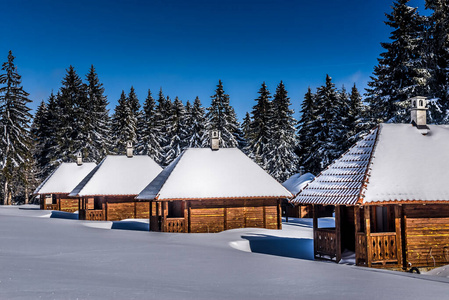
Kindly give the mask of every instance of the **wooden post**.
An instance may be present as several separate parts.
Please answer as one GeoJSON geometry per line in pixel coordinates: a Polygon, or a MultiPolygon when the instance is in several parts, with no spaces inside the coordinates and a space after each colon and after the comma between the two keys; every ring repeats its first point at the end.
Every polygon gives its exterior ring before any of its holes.
{"type": "Polygon", "coordinates": [[[315,240],[316,236],[316,230],[318,227],[317,211],[317,207],[316,205],[312,205],[313,221],[313,229],[314,253],[314,257],[316,257],[317,253],[317,241],[315,240]]]}
{"type": "Polygon", "coordinates": [[[364,210],[365,228],[366,237],[367,251],[367,266],[370,267],[371,267],[372,255],[372,251],[370,235],[371,231],[370,222],[370,213],[371,207],[369,206],[364,206],[364,210]]]}
{"type": "Polygon", "coordinates": [[[403,263],[403,261],[402,256],[403,258],[402,249],[402,240],[401,219],[401,206],[400,208],[398,204],[394,206],[395,218],[395,222],[396,242],[398,264],[399,268],[401,265],[404,270],[406,267],[403,263]]]}
{"type": "Polygon", "coordinates": [[[358,260],[360,259],[358,256],[358,254],[362,251],[360,251],[359,247],[361,247],[358,242],[358,233],[360,230],[359,222],[360,218],[360,207],[358,206],[354,206],[354,219],[355,237],[355,252],[356,256],[355,261],[356,261],[356,265],[358,265],[358,260]]]}
{"type": "Polygon", "coordinates": [[[335,208],[335,221],[336,245],[336,262],[338,263],[341,259],[341,213],[341,207],[340,205],[336,205],[335,208]]]}
{"type": "Polygon", "coordinates": [[[185,200],[183,201],[184,207],[184,213],[183,211],[184,219],[184,233],[188,233],[188,211],[187,206],[188,202],[185,200]]]}
{"type": "Polygon", "coordinates": [[[189,200],[188,205],[188,215],[187,220],[188,218],[187,222],[188,220],[188,231],[186,231],[190,233],[192,231],[191,224],[191,204],[189,200]]]}
{"type": "Polygon", "coordinates": [[[165,215],[166,203],[164,200],[162,203],[161,201],[162,206],[162,210],[161,212],[162,218],[162,222],[161,226],[162,230],[160,231],[165,232],[166,230],[165,225],[166,221],[165,223],[166,216],[165,215]]]}
{"type": "Polygon", "coordinates": [[[263,228],[267,228],[266,219],[266,200],[263,200],[263,228]]]}
{"type": "Polygon", "coordinates": [[[277,204],[278,204],[277,207],[277,222],[278,228],[276,229],[282,229],[282,216],[281,205],[281,201],[282,200],[278,199],[277,204]]]}
{"type": "Polygon", "coordinates": [[[223,226],[224,230],[227,230],[227,209],[226,205],[224,205],[223,212],[223,226]]]}

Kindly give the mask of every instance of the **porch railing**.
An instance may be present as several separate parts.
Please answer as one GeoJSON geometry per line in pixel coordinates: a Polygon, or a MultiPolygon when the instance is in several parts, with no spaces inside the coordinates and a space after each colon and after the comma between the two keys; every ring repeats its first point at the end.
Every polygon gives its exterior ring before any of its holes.
{"type": "Polygon", "coordinates": [[[105,220],[104,218],[104,214],[103,210],[80,210],[79,215],[81,220],[90,220],[101,221],[105,220]]]}
{"type": "Polygon", "coordinates": [[[58,204],[45,204],[45,210],[58,210],[58,204]]]}
{"type": "Polygon", "coordinates": [[[185,220],[184,218],[166,218],[165,223],[165,232],[171,232],[180,233],[185,232],[184,230],[185,220]]]}
{"type": "Polygon", "coordinates": [[[314,240],[316,252],[320,257],[326,255],[332,258],[337,256],[337,252],[336,235],[335,229],[326,229],[323,228],[319,229],[314,229],[314,240]]]}
{"type": "Polygon", "coordinates": [[[397,263],[398,261],[397,249],[396,238],[396,232],[385,232],[383,233],[371,233],[368,238],[368,242],[371,247],[371,263],[381,263],[384,265],[387,263],[397,263]]]}

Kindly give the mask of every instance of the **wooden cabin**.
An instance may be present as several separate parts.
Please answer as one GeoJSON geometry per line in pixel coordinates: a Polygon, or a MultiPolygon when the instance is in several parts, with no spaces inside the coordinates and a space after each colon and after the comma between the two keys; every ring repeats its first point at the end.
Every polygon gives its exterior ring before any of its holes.
{"type": "Polygon", "coordinates": [[[44,210],[56,210],[70,212],[74,212],[78,210],[79,197],[68,196],[69,194],[85,176],[86,176],[96,167],[96,163],[82,163],[81,159],[76,163],[63,163],[59,165],[57,169],[44,180],[34,192],[34,194],[39,196],[40,202],[40,208],[44,210]]]}
{"type": "Polygon", "coordinates": [[[162,171],[161,167],[148,156],[144,155],[133,156],[129,146],[127,150],[127,155],[109,155],[87,176],[74,188],[70,195],[81,198],[79,206],[79,218],[82,220],[102,220],[115,221],[132,218],[149,218],[149,203],[138,201],[134,199],[145,186],[150,182],[162,171]]]}
{"type": "MultiPolygon", "coordinates": [[[[304,173],[304,169],[305,168],[301,167],[301,171],[298,173],[293,175],[286,180],[286,181],[281,184],[295,196],[309,183],[316,177],[310,173],[304,173]]],[[[294,205],[290,202],[286,201],[283,206],[283,216],[287,217],[298,218],[311,218],[313,210],[312,209],[312,205],[294,205]]]]}
{"type": "Polygon", "coordinates": [[[274,229],[281,229],[282,225],[281,212],[281,202],[285,199],[291,198],[292,194],[238,149],[230,148],[215,150],[207,148],[191,148],[186,150],[157,176],[138,196],[138,200],[150,201],[150,231],[199,233],[216,232],[237,228],[252,227],[274,229]]]}
{"type": "Polygon", "coordinates": [[[327,206],[335,206],[335,228],[318,228],[319,213],[314,215],[314,252],[316,257],[340,260],[342,251],[347,249],[355,252],[357,265],[381,268],[390,268],[408,270],[414,267],[427,269],[449,264],[449,162],[447,158],[449,151],[449,125],[425,125],[425,98],[416,97],[412,99],[412,124],[382,124],[375,128],[363,139],[350,148],[347,152],[316,177],[292,202],[300,204],[311,204],[316,208],[327,206]]]}

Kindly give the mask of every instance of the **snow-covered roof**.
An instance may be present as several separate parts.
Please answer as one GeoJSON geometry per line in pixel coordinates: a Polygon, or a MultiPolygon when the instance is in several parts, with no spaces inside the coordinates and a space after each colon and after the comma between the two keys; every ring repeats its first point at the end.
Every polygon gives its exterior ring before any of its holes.
{"type": "Polygon", "coordinates": [[[427,125],[430,129],[428,134],[424,135],[415,127],[409,124],[381,124],[363,139],[357,143],[311,182],[292,202],[316,204],[340,204],[353,205],[357,203],[364,204],[383,202],[407,202],[411,201],[428,202],[449,201],[449,187],[447,181],[449,177],[449,162],[447,158],[449,151],[449,125],[427,125]]]}
{"type": "Polygon", "coordinates": [[[144,155],[140,155],[129,157],[122,155],[108,155],[99,165],[74,188],[70,195],[75,196],[114,195],[136,195],[163,170],[162,168],[148,156],[144,155]]]}
{"type": "Polygon", "coordinates": [[[286,188],[293,194],[295,195],[309,183],[316,177],[314,175],[310,173],[301,174],[299,173],[293,175],[285,181],[285,182],[281,184],[286,188]]]}
{"type": "Polygon", "coordinates": [[[60,164],[56,170],[51,174],[38,186],[34,192],[34,194],[67,194],[71,192],[80,182],[84,177],[96,167],[96,163],[90,163],[86,162],[81,165],[77,165],[76,163],[64,163],[60,164]]]}
{"type": "Polygon", "coordinates": [[[166,168],[138,195],[137,199],[150,200],[156,198],[160,200],[175,199],[200,199],[223,198],[291,198],[292,194],[237,148],[225,148],[215,151],[208,148],[191,148],[186,150],[166,168]]]}

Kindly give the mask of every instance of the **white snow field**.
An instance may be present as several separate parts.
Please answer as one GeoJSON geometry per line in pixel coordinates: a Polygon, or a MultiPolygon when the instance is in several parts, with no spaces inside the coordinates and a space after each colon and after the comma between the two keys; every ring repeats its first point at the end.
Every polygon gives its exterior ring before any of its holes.
{"type": "MultiPolygon", "coordinates": [[[[7,207],[0,206],[0,299],[359,299],[447,299],[449,292],[449,278],[378,270],[311,260],[313,248],[311,222],[307,219],[298,220],[294,223],[284,224],[282,231],[250,228],[233,230],[212,234],[180,234],[149,232],[146,220],[130,220],[119,222],[94,222],[66,219],[76,215],[38,210],[37,206],[7,207]]],[[[322,219],[322,227],[332,219],[322,219]]]]}

